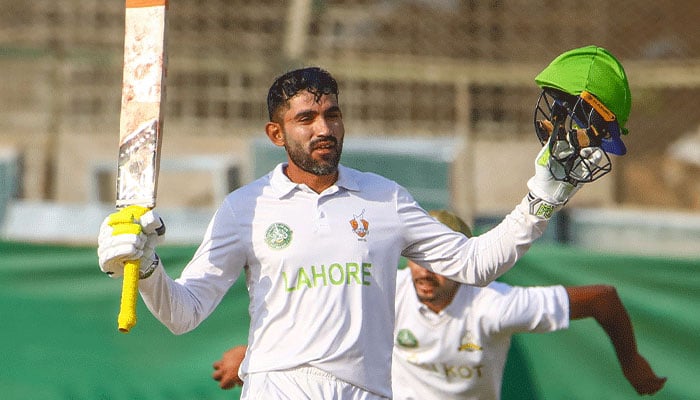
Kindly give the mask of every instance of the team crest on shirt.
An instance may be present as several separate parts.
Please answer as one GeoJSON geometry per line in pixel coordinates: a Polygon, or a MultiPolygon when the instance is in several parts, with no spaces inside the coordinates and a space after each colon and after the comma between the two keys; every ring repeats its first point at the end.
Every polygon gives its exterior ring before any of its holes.
{"type": "Polygon", "coordinates": [[[408,329],[401,329],[398,333],[396,338],[396,342],[399,346],[407,348],[414,348],[418,347],[418,341],[414,334],[408,329]]]}
{"type": "Polygon", "coordinates": [[[481,351],[482,347],[475,343],[474,339],[469,331],[468,331],[462,336],[460,346],[458,347],[458,351],[481,351]]]}
{"type": "Polygon", "coordinates": [[[289,245],[292,239],[292,231],[290,227],[283,223],[274,223],[267,228],[265,235],[265,242],[270,248],[278,250],[285,248],[289,245]]]}
{"type": "Polygon", "coordinates": [[[365,210],[363,209],[361,213],[358,215],[353,214],[353,218],[349,222],[351,226],[354,233],[361,239],[365,238],[369,232],[369,223],[364,217],[365,210]]]}

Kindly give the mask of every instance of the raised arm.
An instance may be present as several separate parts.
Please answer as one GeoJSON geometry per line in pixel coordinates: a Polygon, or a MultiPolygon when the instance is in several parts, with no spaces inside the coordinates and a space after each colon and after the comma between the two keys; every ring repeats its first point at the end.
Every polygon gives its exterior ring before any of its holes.
{"type": "Polygon", "coordinates": [[[666,377],[658,377],[654,372],[645,358],[639,354],[631,321],[625,308],[614,287],[607,285],[593,285],[587,286],[566,287],[570,303],[570,319],[573,320],[593,317],[604,330],[610,339],[614,347],[624,375],[640,395],[653,394],[662,389],[666,381],[666,377]]]}

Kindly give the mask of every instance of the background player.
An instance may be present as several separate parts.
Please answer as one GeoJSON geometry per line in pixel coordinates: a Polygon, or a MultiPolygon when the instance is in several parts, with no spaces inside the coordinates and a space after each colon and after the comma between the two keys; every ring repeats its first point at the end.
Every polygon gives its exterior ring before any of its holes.
{"type": "MultiPolygon", "coordinates": [[[[520,287],[494,282],[484,288],[463,285],[427,270],[410,261],[407,268],[399,272],[397,284],[395,338],[392,369],[394,399],[496,399],[500,397],[502,377],[512,335],[521,332],[547,332],[569,328],[569,320],[594,318],[610,338],[624,375],[639,394],[653,394],[664,386],[666,379],[657,377],[646,360],[638,351],[631,321],[614,287],[605,285],[576,286],[520,287]]],[[[467,225],[456,216],[444,211],[437,211],[430,214],[454,230],[470,235],[467,225]]]]}
{"type": "MultiPolygon", "coordinates": [[[[520,287],[494,282],[483,288],[464,285],[427,270],[409,260],[408,267],[398,272],[392,375],[394,399],[400,400],[417,399],[500,399],[502,377],[513,334],[524,332],[549,332],[568,328],[570,320],[594,318],[611,340],[624,375],[639,394],[652,394],[662,389],[667,379],[656,375],[645,358],[638,351],[631,321],[614,287],[605,285],[576,286],[520,287]]],[[[215,362],[213,378],[226,390],[242,383],[237,373],[246,346],[237,346],[227,351],[219,361],[215,362]]],[[[471,237],[470,229],[459,217],[443,210],[429,212],[434,217],[454,230],[471,237]]]]}

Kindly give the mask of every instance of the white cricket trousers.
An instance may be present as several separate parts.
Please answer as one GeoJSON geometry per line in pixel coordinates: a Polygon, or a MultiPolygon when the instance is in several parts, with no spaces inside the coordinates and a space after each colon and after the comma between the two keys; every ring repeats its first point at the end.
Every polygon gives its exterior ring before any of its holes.
{"type": "Polygon", "coordinates": [[[290,370],[264,372],[248,374],[242,389],[241,400],[377,400],[387,400],[388,398],[380,396],[338,379],[332,375],[315,367],[301,367],[290,370]]]}

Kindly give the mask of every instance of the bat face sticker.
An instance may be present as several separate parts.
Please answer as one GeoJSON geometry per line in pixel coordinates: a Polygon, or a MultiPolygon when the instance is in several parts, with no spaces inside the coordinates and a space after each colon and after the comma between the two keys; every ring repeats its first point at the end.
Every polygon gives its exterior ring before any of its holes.
{"type": "Polygon", "coordinates": [[[119,151],[117,186],[117,205],[143,203],[147,206],[154,201],[155,185],[157,173],[156,168],[156,154],[158,127],[158,119],[153,119],[142,124],[121,143],[119,151]]]}

